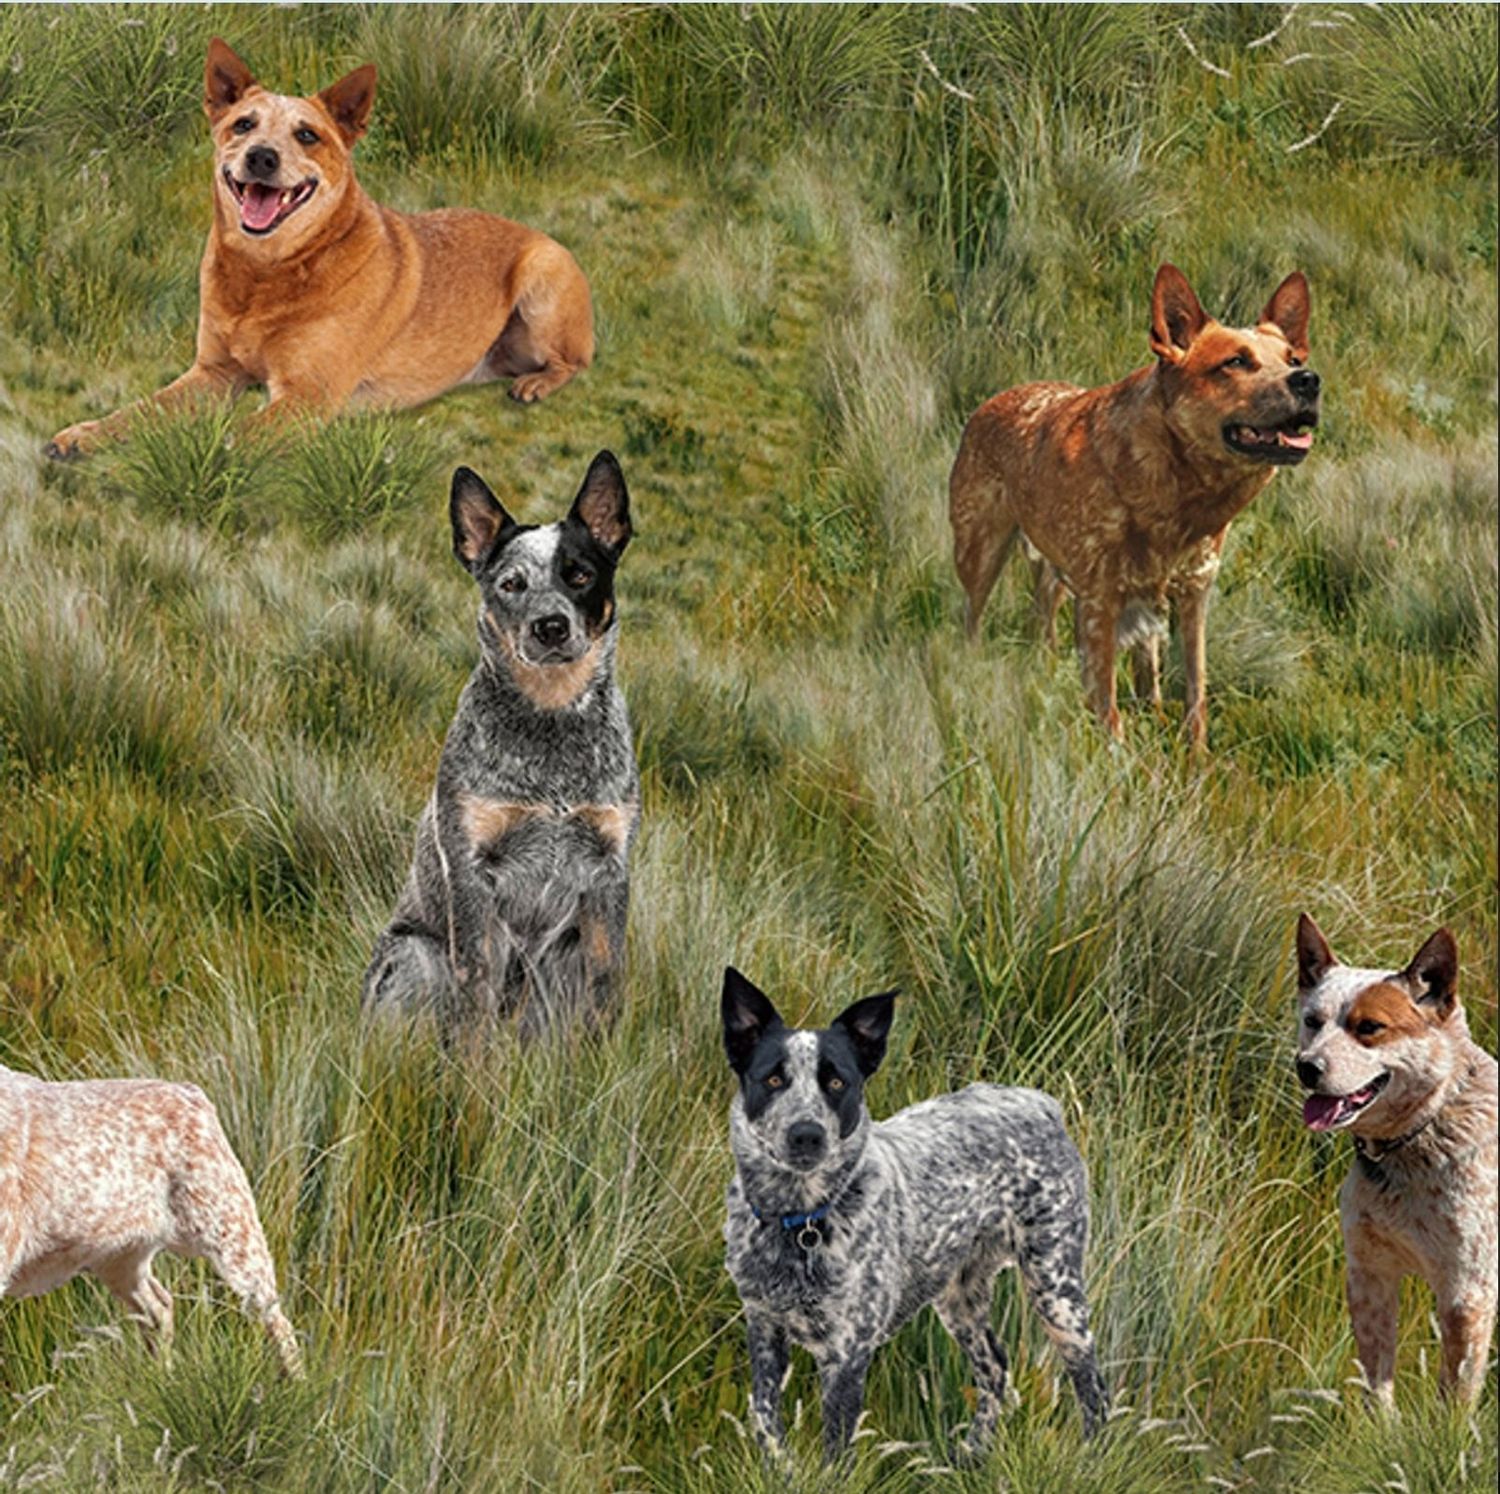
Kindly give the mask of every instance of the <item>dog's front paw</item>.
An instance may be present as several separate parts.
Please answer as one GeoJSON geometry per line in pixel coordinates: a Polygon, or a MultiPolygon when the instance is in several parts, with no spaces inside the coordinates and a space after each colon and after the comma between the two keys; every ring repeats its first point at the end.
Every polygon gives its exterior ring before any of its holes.
{"type": "Polygon", "coordinates": [[[65,461],[86,454],[96,448],[100,440],[100,422],[82,422],[69,427],[57,433],[44,447],[44,455],[52,460],[65,461]]]}
{"type": "Polygon", "coordinates": [[[791,1486],[795,1486],[798,1472],[796,1461],[783,1441],[772,1441],[761,1439],[759,1443],[761,1465],[766,1474],[779,1479],[791,1486]]]}

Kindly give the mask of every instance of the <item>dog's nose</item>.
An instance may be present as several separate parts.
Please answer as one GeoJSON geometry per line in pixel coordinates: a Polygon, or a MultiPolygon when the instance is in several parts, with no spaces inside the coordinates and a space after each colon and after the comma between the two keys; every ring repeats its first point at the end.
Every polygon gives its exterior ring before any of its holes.
{"type": "Polygon", "coordinates": [[[1299,397],[1310,400],[1316,397],[1319,393],[1321,380],[1318,375],[1310,369],[1300,368],[1288,375],[1287,383],[1292,392],[1299,397]]]}
{"type": "Polygon", "coordinates": [[[1298,1078],[1302,1085],[1309,1090],[1316,1088],[1322,1078],[1325,1068],[1323,1060],[1299,1059],[1296,1066],[1298,1078]]]}
{"type": "Polygon", "coordinates": [[[532,624],[531,630],[535,639],[544,646],[553,647],[562,643],[568,638],[570,630],[567,618],[560,614],[551,614],[535,620],[532,624]]]}
{"type": "Polygon", "coordinates": [[[827,1138],[822,1127],[813,1122],[803,1121],[790,1127],[786,1136],[790,1155],[796,1161],[815,1161],[823,1154],[827,1138]]]}
{"type": "Polygon", "coordinates": [[[276,150],[268,146],[260,145],[251,148],[246,154],[245,163],[247,172],[253,177],[267,180],[276,173],[279,167],[279,156],[276,150]]]}

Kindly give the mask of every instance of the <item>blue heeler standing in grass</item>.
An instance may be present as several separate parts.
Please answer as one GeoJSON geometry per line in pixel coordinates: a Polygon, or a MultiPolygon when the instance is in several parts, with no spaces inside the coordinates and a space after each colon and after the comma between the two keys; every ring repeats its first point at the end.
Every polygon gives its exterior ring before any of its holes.
{"type": "Polygon", "coordinates": [[[908,1107],[884,1122],[871,1121],[862,1088],[884,1057],[895,993],[870,997],[847,1008],[824,1030],[790,1030],[763,993],[732,967],[725,972],[722,1009],[724,1047],[741,1086],[731,1108],[731,1142],[737,1170],[729,1190],[725,1261],[744,1303],[752,1373],[751,1420],[762,1447],[777,1453],[784,1438],[780,1404],[792,1342],[807,1348],[817,1364],[822,1387],[824,1450],[832,1458],[848,1443],[861,1412],[866,1374],[875,1350],[924,1305],[931,1304],[971,1362],[979,1400],[963,1451],[978,1452],[989,1439],[1003,1405],[1008,1359],[991,1326],[994,1277],[1005,1265],[1018,1265],[1029,1297],[1070,1376],[1090,1435],[1109,1410],[1090,1332],[1083,1271],[1088,1218],[1086,1172],[1054,1099],[1035,1090],[979,1084],[908,1107]]]}
{"type": "Polygon", "coordinates": [[[519,524],[477,475],[462,466],[454,475],[450,503],[454,552],[479,585],[480,660],[466,686],[444,746],[433,791],[419,822],[412,866],[390,923],[378,940],[364,981],[363,1005],[374,1012],[429,1010],[449,1037],[515,1012],[525,1033],[574,1017],[597,1018],[608,1004],[623,955],[628,894],[628,855],[639,817],[639,782],[624,701],[614,678],[614,572],[632,533],[626,485],[613,454],[597,454],[565,519],[541,526],[519,524]]]}

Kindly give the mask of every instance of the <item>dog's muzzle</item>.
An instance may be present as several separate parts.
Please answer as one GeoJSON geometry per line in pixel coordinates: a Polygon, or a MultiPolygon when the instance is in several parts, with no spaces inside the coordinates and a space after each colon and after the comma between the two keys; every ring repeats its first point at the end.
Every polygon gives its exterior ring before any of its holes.
{"type": "Polygon", "coordinates": [[[1310,369],[1298,368],[1287,377],[1287,384],[1292,393],[1310,406],[1314,405],[1319,396],[1321,384],[1319,375],[1310,369]]]}
{"type": "Polygon", "coordinates": [[[280,161],[278,151],[268,146],[254,146],[247,151],[244,158],[246,174],[249,180],[271,184],[279,169],[280,161]]]}
{"type": "Polygon", "coordinates": [[[1318,397],[1319,379],[1312,371],[1298,369],[1288,379],[1289,390],[1297,395],[1300,407],[1281,420],[1267,425],[1255,425],[1237,421],[1226,423],[1221,430],[1226,447],[1240,455],[1275,465],[1296,465],[1304,459],[1313,444],[1313,431],[1319,423],[1318,397]],[[1311,382],[1298,386],[1294,382],[1300,376],[1311,382]]]}
{"type": "MultiPolygon", "coordinates": [[[[259,237],[270,233],[310,199],[319,184],[317,178],[311,177],[292,187],[281,187],[261,179],[239,180],[226,165],[222,174],[239,208],[241,228],[249,235],[259,237]]],[[[264,153],[274,163],[267,167],[261,160],[261,168],[275,175],[280,161],[274,151],[265,148],[264,153]]],[[[258,154],[259,147],[247,153],[245,168],[254,178],[257,173],[250,160],[258,154]]]]}
{"type": "Polygon", "coordinates": [[[560,614],[552,614],[539,618],[532,622],[530,631],[534,639],[544,647],[551,649],[559,648],[568,640],[571,630],[568,619],[560,614]]]}
{"type": "MultiPolygon", "coordinates": [[[[1360,1113],[1374,1103],[1389,1082],[1391,1075],[1383,1072],[1363,1088],[1341,1095],[1310,1093],[1304,1103],[1304,1123],[1310,1130],[1321,1131],[1340,1129],[1352,1123],[1360,1113]]],[[[1323,1079],[1323,1067],[1306,1060],[1298,1060],[1298,1075],[1304,1086],[1313,1089],[1323,1079]]]]}
{"type": "Polygon", "coordinates": [[[824,1156],[827,1146],[827,1134],[823,1127],[814,1122],[800,1120],[789,1128],[786,1135],[786,1151],[788,1159],[794,1167],[805,1169],[815,1166],[824,1156]]]}

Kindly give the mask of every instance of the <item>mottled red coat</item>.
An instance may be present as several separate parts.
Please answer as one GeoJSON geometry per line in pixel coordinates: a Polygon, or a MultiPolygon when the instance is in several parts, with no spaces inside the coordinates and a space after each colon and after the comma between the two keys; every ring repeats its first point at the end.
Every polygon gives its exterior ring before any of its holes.
{"type": "MultiPolygon", "coordinates": [[[[1295,272],[1277,288],[1255,328],[1229,329],[1207,317],[1179,270],[1164,264],[1155,279],[1151,343],[1157,363],[1095,390],[1047,381],[1001,392],[977,410],[966,426],[950,479],[950,518],[971,635],[1010,549],[1021,536],[1077,599],[1075,627],[1089,702],[1114,736],[1122,733],[1115,688],[1115,652],[1122,644],[1138,649],[1137,689],[1160,708],[1159,647],[1167,607],[1175,602],[1184,644],[1188,730],[1196,746],[1206,739],[1204,628],[1207,604],[1230,521],[1271,481],[1275,467],[1300,461],[1312,443],[1308,429],[1317,422],[1319,379],[1306,367],[1309,302],[1305,277],[1295,272]]],[[[1048,625],[1060,593],[1045,583],[1038,596],[1048,625]]]]}

